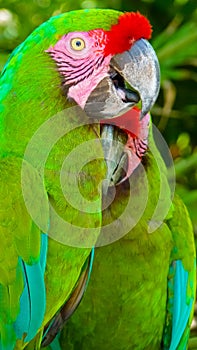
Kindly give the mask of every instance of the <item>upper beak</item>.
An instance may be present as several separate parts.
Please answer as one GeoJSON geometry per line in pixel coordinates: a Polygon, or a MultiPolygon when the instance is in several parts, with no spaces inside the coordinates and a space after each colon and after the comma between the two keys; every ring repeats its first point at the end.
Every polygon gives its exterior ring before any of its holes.
{"type": "Polygon", "coordinates": [[[130,109],[141,100],[142,103],[141,118],[143,118],[151,108],[155,102],[159,93],[160,81],[160,72],[158,60],[155,52],[149,42],[143,39],[140,39],[134,43],[130,50],[116,55],[111,59],[109,75],[102,80],[92,92],[89,97],[84,109],[89,116],[98,119],[102,118],[103,119],[112,118],[124,113],[130,109]],[[125,81],[130,86],[129,88],[125,85],[125,81]]]}
{"type": "Polygon", "coordinates": [[[134,90],[138,92],[142,103],[141,115],[141,119],[148,113],[154,104],[157,98],[159,92],[160,84],[160,72],[159,63],[155,52],[150,43],[146,40],[140,39],[132,46],[130,50],[118,55],[114,56],[111,62],[114,69],[118,71],[122,75],[126,81],[134,90]]]}

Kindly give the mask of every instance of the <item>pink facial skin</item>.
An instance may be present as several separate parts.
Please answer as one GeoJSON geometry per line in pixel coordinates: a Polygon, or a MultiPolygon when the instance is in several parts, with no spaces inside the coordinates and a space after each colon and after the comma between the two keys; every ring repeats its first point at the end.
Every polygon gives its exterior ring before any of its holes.
{"type": "Polygon", "coordinates": [[[108,76],[109,65],[112,55],[104,56],[104,50],[106,45],[107,39],[105,32],[101,29],[98,29],[87,32],[73,32],[63,36],[54,46],[46,50],[56,62],[58,70],[64,79],[64,84],[70,86],[68,90],[68,97],[74,99],[77,104],[83,109],[91,92],[94,90],[101,80],[108,76]]]}

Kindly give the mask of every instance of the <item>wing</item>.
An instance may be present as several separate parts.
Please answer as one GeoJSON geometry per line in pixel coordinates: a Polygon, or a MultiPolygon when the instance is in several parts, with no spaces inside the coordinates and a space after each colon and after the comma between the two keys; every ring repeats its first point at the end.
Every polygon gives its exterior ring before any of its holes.
{"type": "MultiPolygon", "coordinates": [[[[13,349],[17,339],[24,339],[28,341],[34,337],[42,323],[45,311],[45,304],[46,300],[44,278],[48,240],[47,235],[41,233],[40,229],[34,224],[26,209],[21,190],[21,160],[13,157],[5,158],[0,162],[0,237],[1,242],[0,247],[0,350],[6,350],[13,349]]],[[[31,187],[31,177],[28,178],[29,184],[31,187]]]]}
{"type": "MultiPolygon", "coordinates": [[[[79,305],[83,297],[85,291],[87,287],[92,269],[93,262],[94,256],[94,250],[93,248],[90,255],[87,259],[82,269],[81,273],[77,282],[69,298],[63,306],[57,313],[50,323],[50,324],[45,327],[45,329],[42,342],[42,346],[45,347],[52,343],[59,332],[59,335],[65,324],[70,317],[75,311],[79,305]]],[[[54,345],[53,343],[52,349],[54,345]]]]}
{"type": "Polygon", "coordinates": [[[190,332],[190,326],[192,321],[195,298],[196,286],[196,266],[195,249],[192,226],[186,208],[180,199],[176,195],[174,202],[174,209],[173,218],[169,220],[169,224],[175,244],[172,256],[173,260],[169,270],[168,283],[168,291],[167,312],[163,343],[164,345],[164,349],[175,350],[182,350],[187,349],[187,345],[190,332]]]}

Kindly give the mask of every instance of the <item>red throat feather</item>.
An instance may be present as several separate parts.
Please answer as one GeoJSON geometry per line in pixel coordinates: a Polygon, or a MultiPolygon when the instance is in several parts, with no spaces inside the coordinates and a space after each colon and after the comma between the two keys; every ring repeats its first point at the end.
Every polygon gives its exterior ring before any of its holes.
{"type": "Polygon", "coordinates": [[[129,50],[134,42],[141,38],[146,39],[150,39],[151,37],[152,29],[150,23],[146,17],[142,15],[138,12],[137,13],[131,12],[126,12],[119,17],[118,23],[112,26],[110,30],[105,32],[107,36],[107,43],[105,49],[105,55],[113,55],[124,52],[124,51],[129,50]]]}
{"type": "Polygon", "coordinates": [[[140,109],[137,107],[133,107],[133,108],[122,115],[121,116],[109,119],[104,119],[99,122],[102,124],[107,124],[114,125],[125,131],[126,133],[131,135],[132,138],[140,137],[140,109]]]}

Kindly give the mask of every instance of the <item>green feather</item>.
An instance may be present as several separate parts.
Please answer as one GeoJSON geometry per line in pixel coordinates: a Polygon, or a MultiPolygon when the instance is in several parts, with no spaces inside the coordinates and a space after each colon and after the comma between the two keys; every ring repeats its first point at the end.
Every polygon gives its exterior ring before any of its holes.
{"type": "MultiPolygon", "coordinates": [[[[19,307],[19,301],[23,288],[21,271],[17,272],[19,255],[27,263],[31,265],[39,261],[40,251],[40,235],[42,231],[31,218],[25,204],[36,207],[36,216],[42,220],[45,228],[49,226],[51,232],[56,223],[50,221],[49,201],[61,217],[67,222],[84,228],[83,235],[88,228],[95,228],[93,241],[95,241],[100,231],[101,219],[101,195],[98,187],[105,175],[106,170],[104,161],[102,157],[102,147],[94,140],[99,139],[100,131],[100,126],[96,124],[91,127],[86,125],[72,131],[59,140],[50,153],[46,163],[44,176],[45,186],[44,194],[39,187],[34,194],[34,181],[40,181],[40,171],[39,167],[33,170],[31,160],[27,157],[23,163],[24,152],[30,140],[40,126],[58,113],[74,105],[67,100],[61,88],[61,80],[54,63],[45,51],[52,45],[56,43],[59,37],[71,31],[82,30],[88,30],[100,27],[108,30],[114,22],[115,24],[120,13],[112,10],[92,10],[88,11],[75,11],[52,18],[37,29],[13,52],[2,73],[0,83],[0,131],[1,135],[0,144],[0,196],[1,200],[0,221],[0,237],[1,241],[0,252],[0,286],[1,294],[0,313],[7,324],[15,321],[19,307]],[[84,212],[73,207],[65,200],[60,183],[59,175],[63,161],[72,149],[87,141],[94,142],[97,160],[89,162],[82,170],[79,180],[79,190],[90,204],[96,202],[95,212],[84,212]],[[21,185],[21,169],[22,163],[27,171],[25,179],[25,186],[31,195],[28,203],[24,203],[21,185]]],[[[92,248],[86,249],[63,245],[55,240],[49,239],[45,281],[47,296],[47,306],[43,326],[45,325],[70,295],[80,275],[81,270],[92,248]]],[[[68,127],[78,126],[79,119],[77,114],[65,114],[61,122],[68,127]]],[[[36,146],[45,153],[47,146],[41,138],[36,146]]],[[[72,230],[68,232],[59,232],[59,237],[63,239],[65,235],[71,238],[72,230]]],[[[17,348],[22,347],[23,340],[17,340],[17,348]]],[[[73,168],[74,176],[79,169],[73,168]]],[[[1,322],[1,332],[3,340],[3,327],[1,322]]],[[[59,125],[59,131],[63,125],[59,125]]]]}
{"type": "MultiPolygon", "coordinates": [[[[116,196],[110,207],[104,211],[103,220],[103,226],[119,217],[119,222],[116,227],[117,231],[125,224],[119,216],[125,211],[130,196],[134,203],[133,208],[128,215],[135,218],[135,212],[142,208],[143,202],[147,199],[145,210],[139,221],[134,228],[119,240],[108,246],[100,247],[95,250],[95,258],[90,283],[81,304],[64,329],[61,338],[62,349],[75,350],[79,349],[84,350],[113,349],[158,350],[162,348],[165,327],[165,342],[169,345],[164,349],[168,349],[171,339],[173,295],[173,285],[168,289],[168,279],[173,281],[174,272],[168,269],[174,260],[180,259],[189,276],[187,287],[188,304],[195,301],[195,269],[194,265],[195,251],[192,226],[186,209],[181,200],[176,195],[163,222],[154,232],[149,233],[148,228],[159,199],[164,206],[171,204],[171,193],[167,179],[166,167],[155,145],[150,128],[149,137],[149,149],[142,161],[146,174],[145,178],[139,166],[129,179],[134,191],[130,192],[128,184],[124,183],[116,187],[116,196]],[[148,181],[148,197],[145,196],[146,176],[148,181]],[[165,190],[160,192],[161,184],[165,190]]],[[[187,343],[192,316],[192,311],[178,348],[180,350],[185,349],[184,345],[187,343]]],[[[129,217],[123,219],[128,222],[129,217]]]]}

